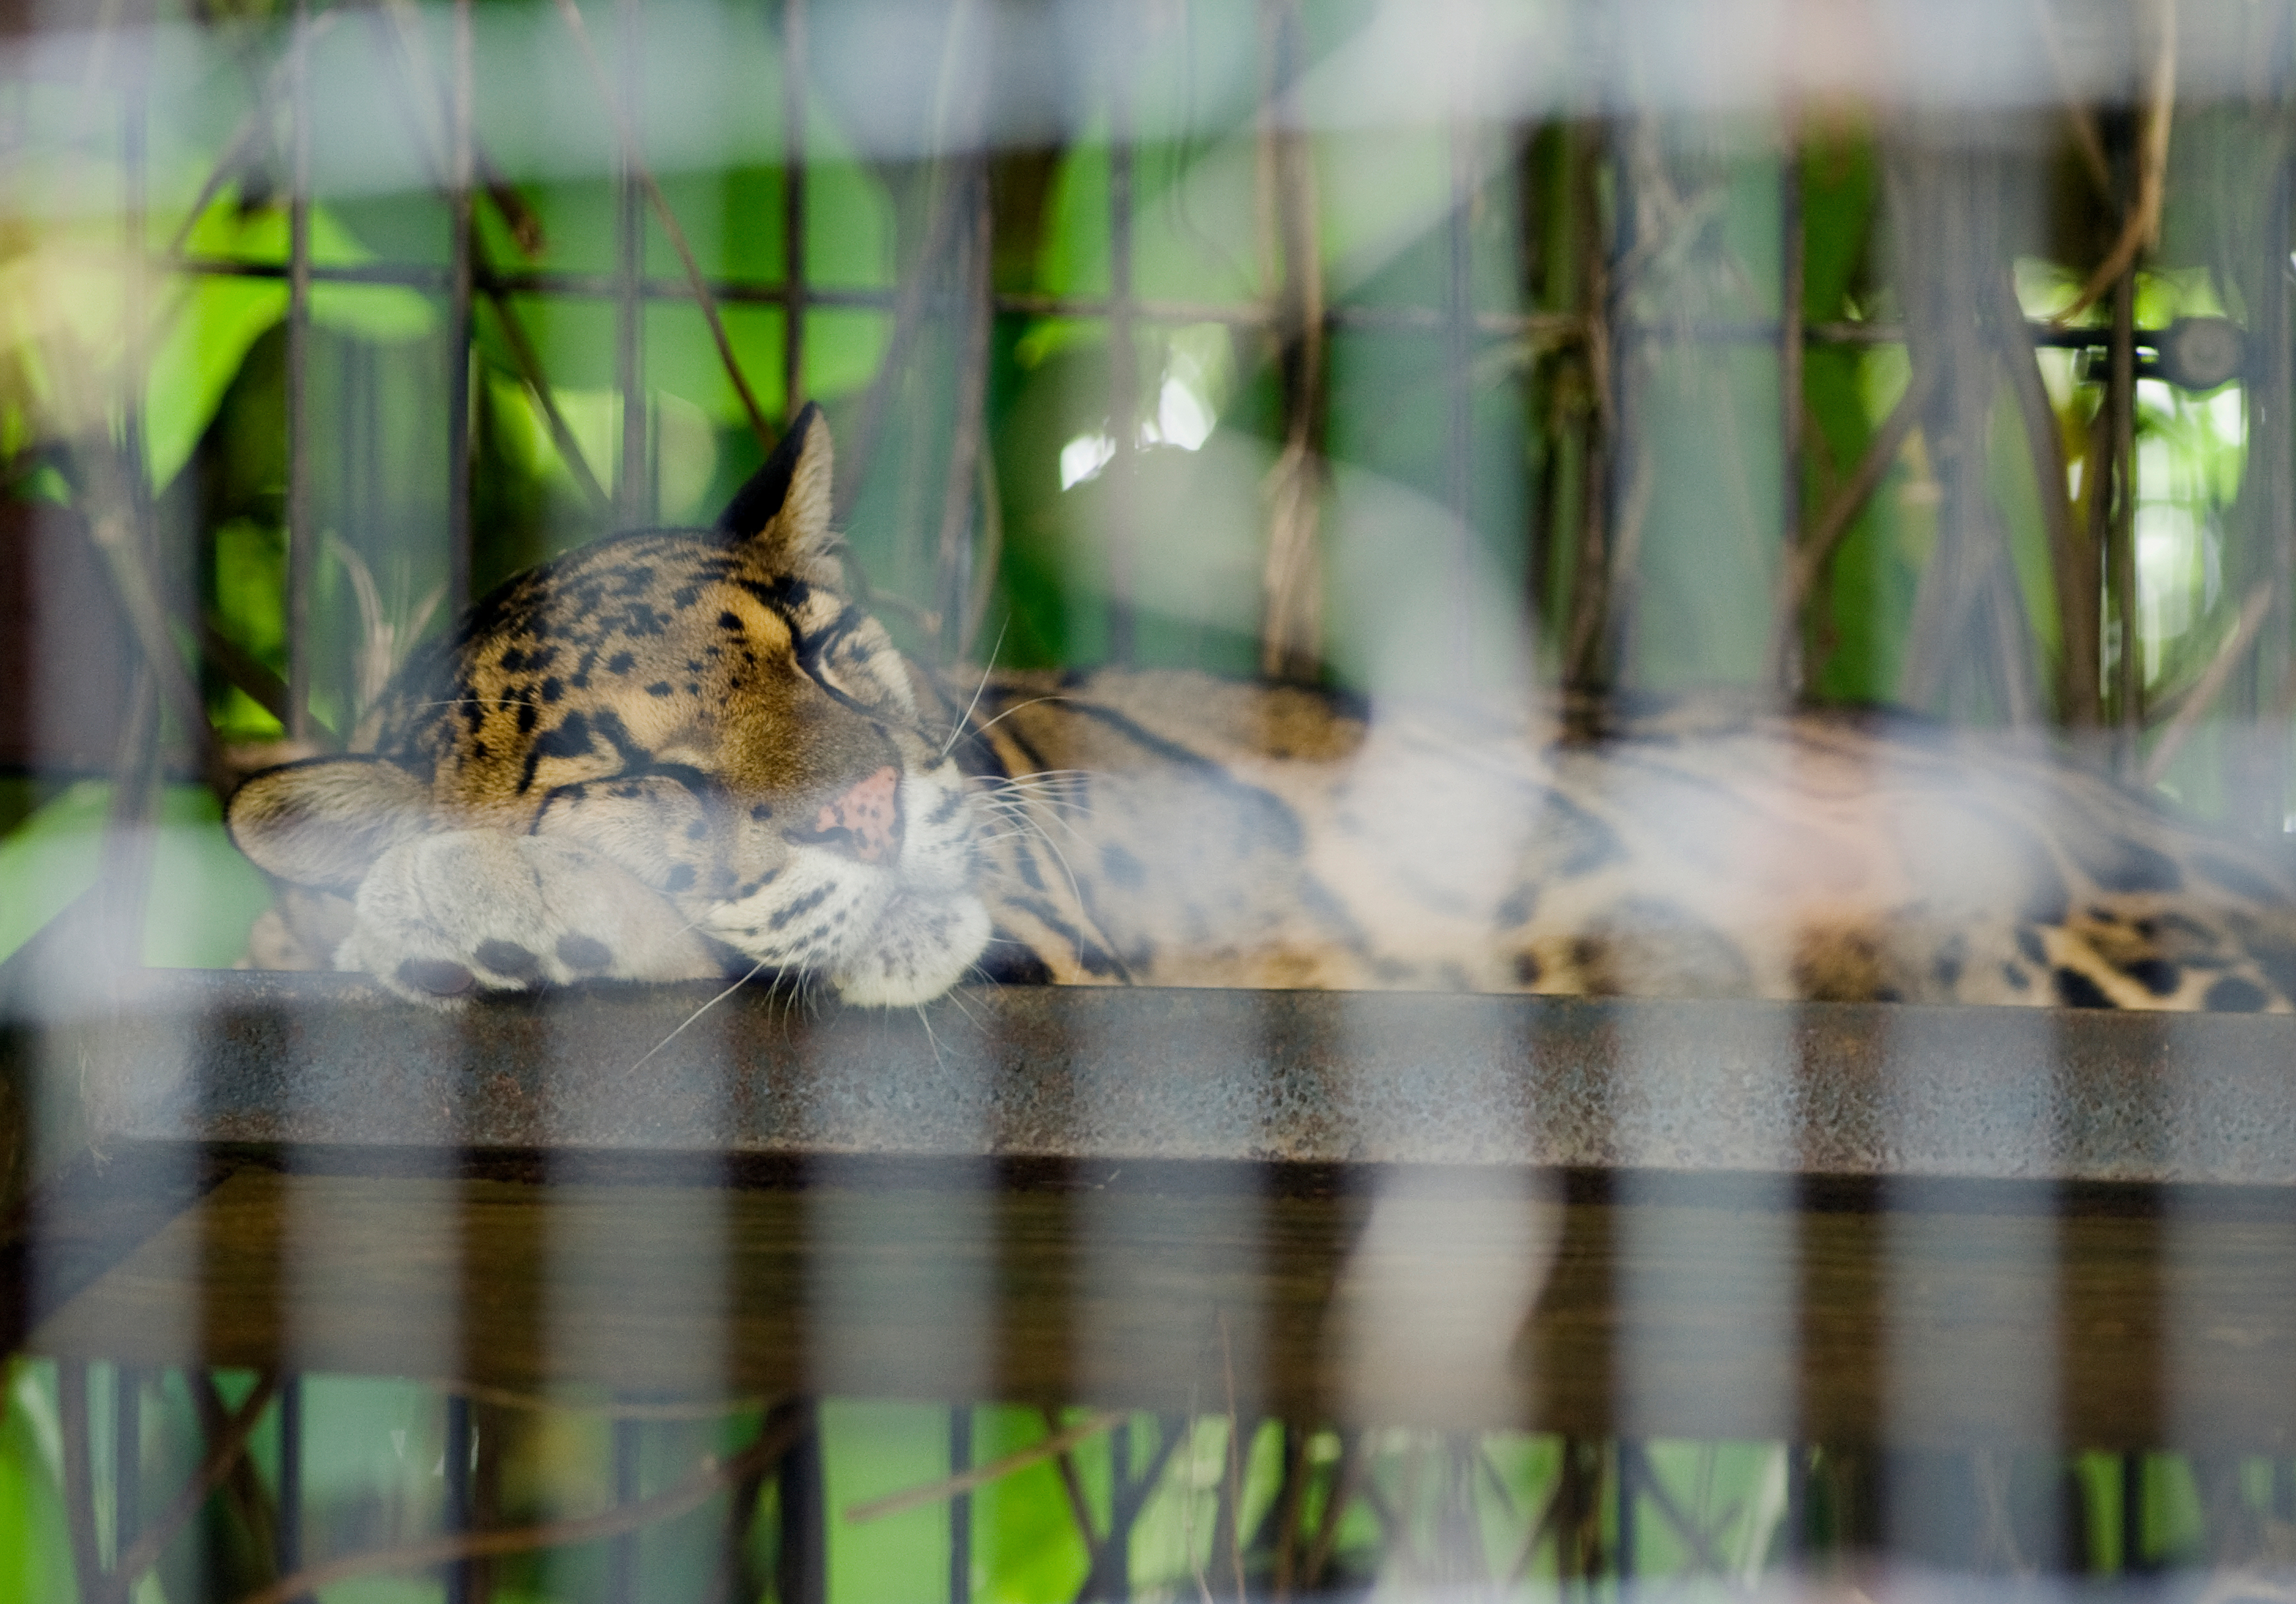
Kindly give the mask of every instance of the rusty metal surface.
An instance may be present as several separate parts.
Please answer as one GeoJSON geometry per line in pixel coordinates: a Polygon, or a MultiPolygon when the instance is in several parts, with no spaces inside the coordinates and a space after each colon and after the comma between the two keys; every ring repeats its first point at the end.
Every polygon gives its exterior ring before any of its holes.
{"type": "Polygon", "coordinates": [[[350,976],[153,971],[133,978],[103,1004],[60,1007],[4,1034],[29,1081],[84,1098],[97,1137],[172,1140],[1583,1165],[1672,1170],[2269,1184],[2296,1183],[2296,1023],[2281,1019],[1725,1002],[1600,1002],[1513,997],[1033,989],[966,991],[907,1014],[799,1005],[744,990],[714,1004],[710,987],[594,988],[493,1002],[447,1016],[391,1000],[350,976]]]}

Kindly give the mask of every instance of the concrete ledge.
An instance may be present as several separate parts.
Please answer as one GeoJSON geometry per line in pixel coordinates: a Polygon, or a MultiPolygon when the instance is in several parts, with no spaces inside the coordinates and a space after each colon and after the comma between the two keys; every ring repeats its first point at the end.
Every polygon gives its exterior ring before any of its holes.
{"type": "Polygon", "coordinates": [[[124,979],[106,1008],[81,1003],[12,1024],[0,1043],[26,1082],[82,1095],[94,1139],[182,1141],[1447,1164],[2281,1186],[2296,1183],[2296,1021],[2268,1017],[1424,995],[1038,989],[972,990],[906,1014],[790,1003],[746,988],[714,1003],[710,987],[595,987],[482,1004],[455,1016],[403,1005],[350,976],[150,971],[124,979]]]}

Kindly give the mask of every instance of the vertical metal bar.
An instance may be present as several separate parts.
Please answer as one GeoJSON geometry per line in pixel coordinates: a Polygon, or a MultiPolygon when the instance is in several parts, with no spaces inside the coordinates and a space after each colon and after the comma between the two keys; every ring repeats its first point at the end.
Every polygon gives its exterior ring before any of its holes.
{"type": "Polygon", "coordinates": [[[1445,302],[1446,422],[1446,501],[1457,524],[1451,568],[1454,668],[1463,674],[1471,662],[1473,644],[1475,547],[1472,500],[1470,371],[1473,352],[1472,206],[1473,202],[1472,145],[1464,119],[1455,110],[1447,129],[1450,208],[1447,233],[1447,276],[1445,302]]]}
{"type": "Polygon", "coordinates": [[[618,522],[625,530],[652,522],[652,508],[646,505],[646,410],[644,381],[644,201],[636,169],[641,136],[640,68],[641,10],[637,0],[616,0],[619,28],[619,73],[624,117],[631,131],[630,146],[618,157],[614,183],[618,249],[616,285],[618,300],[616,381],[621,401],[620,454],[616,483],[618,522]]]}
{"type": "Polygon", "coordinates": [[[282,1382],[277,1397],[276,1421],[278,1435],[277,1477],[276,1568],[280,1576],[291,1575],[301,1569],[304,1562],[301,1526],[303,1509],[303,1396],[300,1376],[290,1375],[282,1382]]]}
{"type": "Polygon", "coordinates": [[[1784,1516],[1784,1555],[1789,1567],[1798,1569],[1808,1548],[1808,1504],[1810,1450],[1807,1444],[1790,1440],[1785,1445],[1785,1508],[1784,1516]]]}
{"type": "Polygon", "coordinates": [[[827,1596],[826,1554],[826,1524],[829,1518],[824,1485],[817,1401],[807,1399],[784,1406],[803,1417],[800,1435],[778,1463],[776,1477],[779,1536],[775,1592],[776,1604],[822,1604],[827,1596]]]}
{"type": "Polygon", "coordinates": [[[793,420],[804,402],[805,319],[808,286],[806,244],[807,210],[807,0],[783,0],[783,27],[784,105],[783,216],[785,277],[783,366],[783,423],[793,420]]]}
{"type": "MultiPolygon", "coordinates": [[[[446,1501],[445,1523],[448,1534],[458,1534],[472,1529],[472,1426],[470,1401],[457,1394],[447,1397],[443,1460],[446,1501]]],[[[447,1604],[482,1604],[476,1589],[476,1563],[466,1559],[449,1562],[445,1577],[447,1604]]]]}
{"type": "Polygon", "coordinates": [[[961,317],[955,407],[939,531],[935,596],[939,620],[939,654],[945,664],[957,662],[964,647],[972,585],[973,512],[979,500],[980,465],[985,443],[988,369],[992,321],[993,216],[984,157],[975,153],[957,164],[963,215],[957,265],[961,317]]]}
{"type": "Polygon", "coordinates": [[[142,1452],[142,1374],[132,1367],[123,1364],[114,1367],[113,1526],[115,1570],[119,1557],[127,1553],[141,1533],[142,1452]]]}
{"type": "Polygon", "coordinates": [[[2140,1452],[2129,1452],[2120,1455],[2120,1541],[2122,1575],[2143,1575],[2147,1568],[2144,1551],[2144,1455],[2140,1452]]]}
{"type": "Polygon", "coordinates": [[[58,1361],[59,1418],[67,1524],[81,1604],[93,1604],[108,1594],[107,1575],[101,1565],[95,1531],[88,1398],[88,1366],[83,1360],[58,1361]]]}
{"type": "MultiPolygon", "coordinates": [[[[614,1497],[619,1507],[636,1503],[642,1494],[641,1452],[643,1443],[638,1421],[623,1419],[613,1421],[612,1433],[614,1497]]],[[[633,1531],[614,1538],[611,1544],[609,1596],[614,1604],[636,1604],[641,1597],[639,1587],[640,1532],[633,1531]]]]}
{"type": "Polygon", "coordinates": [[[450,243],[449,311],[447,350],[448,392],[448,609],[458,611],[472,599],[473,566],[472,475],[472,323],[474,252],[472,201],[475,166],[472,0],[455,0],[448,116],[448,191],[450,243]]]}
{"type": "Polygon", "coordinates": [[[285,391],[286,449],[288,737],[298,742],[309,738],[312,656],[311,600],[316,582],[316,532],[313,526],[309,438],[305,418],[310,341],[310,97],[309,78],[310,0],[294,0],[290,51],[291,189],[289,203],[289,303],[285,391]]]}
{"type": "MultiPolygon", "coordinates": [[[[972,1509],[969,1493],[958,1492],[948,1502],[949,1540],[948,1604],[970,1604],[972,1594],[972,1509]]],[[[970,1469],[972,1464],[972,1405],[958,1404],[949,1411],[949,1474],[954,1477],[970,1469]]]]}
{"type": "Polygon", "coordinates": [[[2256,500],[2260,516],[2249,520],[2247,533],[2265,547],[2251,559],[2273,584],[2273,603],[2259,637],[2253,687],[2235,705],[2254,720],[2246,742],[2227,744],[2240,753],[2227,791],[2233,801],[2232,824],[2270,840],[2283,835],[2286,827],[2291,746],[2287,699],[2292,687],[2291,640],[2292,605],[2296,605],[2296,432],[2292,432],[2292,403],[2296,403],[2296,341],[2292,339],[2289,280],[2284,269],[2292,244],[2292,185],[2296,185],[2296,165],[2284,156],[2270,174],[2271,195],[2267,213],[2263,293],[2256,298],[2253,334],[2260,357],[2245,387],[2249,415],[2249,473],[2258,478],[2256,500]]]}
{"type": "Polygon", "coordinates": [[[1137,352],[1134,341],[1132,119],[1130,114],[1130,50],[1120,41],[1109,50],[1111,304],[1109,329],[1111,457],[1106,474],[1109,659],[1118,664],[1129,663],[1135,654],[1133,484],[1134,458],[1139,425],[1137,352]]]}
{"type": "MultiPolygon", "coordinates": [[[[1806,280],[1806,254],[1800,146],[1791,130],[1785,139],[1780,170],[1780,193],[1782,264],[1779,348],[1782,462],[1781,479],[1782,562],[1791,562],[1800,546],[1804,472],[1805,355],[1804,305],[1806,280]]],[[[1803,691],[1802,635],[1797,623],[1785,655],[1780,688],[1791,695],[1803,691]]]]}
{"type": "Polygon", "coordinates": [[[1634,1580],[1637,1534],[1635,1499],[1643,1475],[1638,1445],[1622,1438],[1616,1443],[1614,1451],[1616,1508],[1613,1575],[1622,1590],[1634,1580]]]}
{"type": "Polygon", "coordinates": [[[2120,737],[2118,744],[2120,767],[2125,774],[2134,774],[2138,759],[2137,738],[2142,727],[2142,653],[2138,632],[2137,579],[2135,555],[2135,522],[2137,490],[2134,432],[2136,409],[2134,318],[2135,275],[2133,267],[2114,287],[2111,356],[2113,469],[2117,497],[2113,507],[2109,562],[2121,646],[2116,676],[2120,737]]]}
{"type": "MultiPolygon", "coordinates": [[[[123,251],[127,270],[123,276],[122,449],[132,500],[138,513],[137,528],[148,530],[152,496],[145,435],[144,400],[149,379],[146,278],[148,268],[148,117],[144,75],[133,68],[122,93],[123,251]]],[[[196,741],[197,732],[185,731],[184,737],[196,741]]],[[[135,53],[140,65],[144,53],[135,53]]]]}

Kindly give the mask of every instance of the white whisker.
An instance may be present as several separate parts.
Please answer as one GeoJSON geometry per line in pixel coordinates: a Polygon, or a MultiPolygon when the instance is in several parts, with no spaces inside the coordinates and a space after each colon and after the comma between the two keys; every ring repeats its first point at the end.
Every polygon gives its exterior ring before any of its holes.
{"type": "Polygon", "coordinates": [[[768,960],[760,959],[750,970],[699,1008],[630,1067],[632,1073],[643,1066],[703,1015],[754,977],[767,967],[768,960]]]}

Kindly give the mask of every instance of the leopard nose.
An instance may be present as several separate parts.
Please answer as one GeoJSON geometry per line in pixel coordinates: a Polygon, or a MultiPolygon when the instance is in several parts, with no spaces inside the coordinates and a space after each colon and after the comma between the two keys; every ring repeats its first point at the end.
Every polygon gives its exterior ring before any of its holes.
{"type": "Polygon", "coordinates": [[[811,837],[820,843],[847,853],[865,864],[890,864],[898,859],[901,838],[898,796],[898,770],[890,765],[881,768],[820,809],[811,837]]]}

